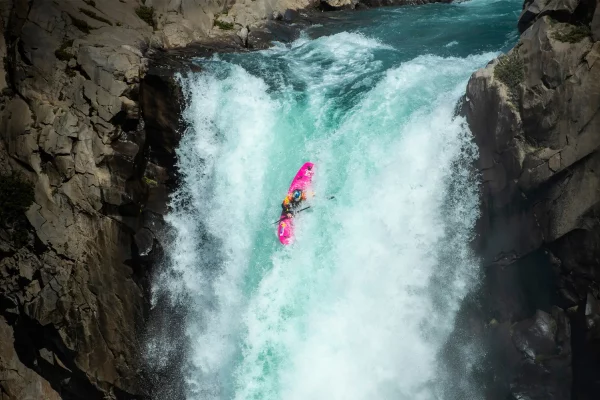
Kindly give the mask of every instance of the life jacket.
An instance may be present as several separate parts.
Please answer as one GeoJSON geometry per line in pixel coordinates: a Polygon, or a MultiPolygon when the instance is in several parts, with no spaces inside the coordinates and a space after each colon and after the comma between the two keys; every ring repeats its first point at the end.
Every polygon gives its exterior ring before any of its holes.
{"type": "Polygon", "coordinates": [[[306,193],[303,191],[298,189],[293,192],[288,194],[284,199],[283,204],[282,202],[282,207],[285,211],[289,211],[290,209],[295,207],[299,205],[303,200],[306,200],[306,193]],[[295,192],[300,192],[300,193],[299,197],[293,195],[297,193],[295,192]]]}

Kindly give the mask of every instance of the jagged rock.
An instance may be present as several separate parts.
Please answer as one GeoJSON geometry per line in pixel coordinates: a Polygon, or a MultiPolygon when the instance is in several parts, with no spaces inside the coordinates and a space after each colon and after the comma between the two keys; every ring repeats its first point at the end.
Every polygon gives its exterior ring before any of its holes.
{"type": "Polygon", "coordinates": [[[575,11],[581,0],[527,0],[524,5],[524,8],[519,18],[518,25],[518,30],[522,33],[528,28],[529,28],[536,19],[548,15],[556,19],[569,19],[570,15],[575,11]]]}
{"type": "MultiPolygon", "coordinates": [[[[186,20],[182,16],[174,15],[167,15],[162,32],[162,38],[161,45],[167,48],[174,48],[183,47],[200,38],[194,28],[193,24],[186,20]]],[[[205,28],[209,29],[208,26],[205,28]]]]}
{"type": "Polygon", "coordinates": [[[595,12],[591,23],[591,29],[593,38],[595,41],[600,40],[600,7],[596,6],[595,12]]]}
{"type": "Polygon", "coordinates": [[[499,327],[512,324],[512,342],[521,355],[519,362],[502,355],[491,332],[481,333],[488,349],[492,349],[486,377],[486,393],[490,399],[520,398],[537,399],[594,399],[600,387],[597,381],[600,365],[597,355],[600,348],[600,331],[595,330],[600,318],[596,313],[595,292],[600,274],[596,260],[600,255],[600,224],[597,219],[600,209],[600,155],[598,151],[600,144],[600,71],[597,61],[600,54],[600,44],[585,35],[572,35],[576,25],[593,23],[592,14],[596,1],[527,1],[519,23],[522,38],[501,65],[497,60],[473,74],[469,82],[463,110],[480,151],[478,166],[482,174],[481,215],[477,225],[478,237],[474,245],[486,264],[480,297],[482,321],[496,320],[499,327]],[[521,81],[509,88],[497,71],[508,66],[516,76],[522,75],[521,81]]]}
{"type": "MultiPolygon", "coordinates": [[[[2,18],[0,18],[0,59],[4,60],[7,54],[6,43],[4,37],[5,26],[2,18]]],[[[8,82],[6,81],[6,77],[7,71],[5,71],[5,64],[1,62],[0,67],[0,92],[4,90],[4,89],[8,87],[8,82]]]]}
{"type": "Polygon", "coordinates": [[[138,231],[134,237],[134,240],[137,247],[138,255],[142,257],[147,257],[152,251],[154,246],[154,242],[155,238],[151,231],[145,228],[138,231]]]}
{"type": "Polygon", "coordinates": [[[248,38],[249,31],[247,27],[243,27],[238,33],[239,38],[241,39],[244,46],[247,46],[248,38]]]}
{"type": "Polygon", "coordinates": [[[50,383],[22,363],[19,359],[14,347],[15,340],[13,331],[4,318],[0,315],[0,366],[0,391],[2,394],[2,399],[11,400],[43,399],[46,400],[61,400],[61,396],[51,387],[50,383]]]}
{"type": "Polygon", "coordinates": [[[325,10],[335,10],[350,9],[354,9],[359,2],[358,0],[325,0],[321,2],[321,8],[325,10]]]}
{"type": "Polygon", "coordinates": [[[56,156],[53,161],[56,166],[58,170],[62,175],[64,179],[68,180],[74,175],[75,171],[75,163],[73,158],[69,153],[68,155],[56,156]]]}
{"type": "MultiPolygon", "coordinates": [[[[140,93],[140,103],[146,124],[147,140],[153,152],[152,158],[159,160],[167,165],[174,163],[175,147],[180,139],[180,115],[182,104],[183,94],[172,76],[168,67],[155,67],[149,70],[141,84],[140,93]]],[[[168,64],[168,59],[163,62],[168,64]]]]}
{"type": "Polygon", "coordinates": [[[31,133],[31,126],[33,122],[31,111],[26,102],[19,98],[14,98],[8,105],[1,115],[0,125],[3,139],[7,142],[9,154],[33,168],[39,168],[39,159],[34,153],[37,149],[37,144],[35,138],[31,133]]]}
{"type": "Polygon", "coordinates": [[[569,322],[561,308],[554,307],[551,315],[542,311],[538,310],[533,318],[519,323],[513,328],[513,343],[524,355],[527,360],[523,360],[517,369],[516,378],[511,387],[512,398],[527,398],[532,400],[557,399],[555,400],[570,398],[572,380],[570,344],[571,336],[569,322]]]}
{"type": "Polygon", "coordinates": [[[300,13],[297,11],[293,9],[286,9],[283,14],[283,20],[288,22],[292,22],[296,20],[300,17],[300,13]]]}

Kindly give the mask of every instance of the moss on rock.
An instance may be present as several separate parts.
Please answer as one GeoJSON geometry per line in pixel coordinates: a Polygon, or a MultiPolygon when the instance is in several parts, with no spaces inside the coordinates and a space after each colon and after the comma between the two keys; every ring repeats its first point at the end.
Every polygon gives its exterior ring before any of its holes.
{"type": "Polygon", "coordinates": [[[154,28],[155,28],[154,19],[153,20],[154,12],[154,8],[143,5],[136,8],[135,11],[138,17],[154,28]]]}
{"type": "Polygon", "coordinates": [[[217,26],[219,29],[224,30],[233,30],[234,26],[234,24],[218,20],[219,19],[215,19],[213,25],[213,26],[217,26]]]}
{"type": "Polygon", "coordinates": [[[74,55],[66,50],[68,48],[72,46],[73,44],[73,40],[70,40],[63,43],[60,48],[55,51],[55,55],[59,60],[67,62],[74,57],[74,55]]]}
{"type": "Polygon", "coordinates": [[[519,98],[519,88],[524,79],[524,63],[523,61],[516,52],[515,52],[510,55],[506,55],[499,58],[499,62],[494,69],[494,78],[497,79],[507,86],[510,98],[513,103],[517,105],[519,98]]]}
{"type": "Polygon", "coordinates": [[[587,37],[591,36],[591,30],[589,26],[583,25],[577,25],[570,27],[567,32],[560,30],[553,33],[553,38],[559,41],[569,43],[577,43],[587,37]]]}

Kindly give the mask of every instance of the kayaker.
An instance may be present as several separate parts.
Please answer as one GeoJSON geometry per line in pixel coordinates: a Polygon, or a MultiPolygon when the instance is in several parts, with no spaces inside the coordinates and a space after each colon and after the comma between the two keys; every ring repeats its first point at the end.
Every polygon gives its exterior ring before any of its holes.
{"type": "Polygon", "coordinates": [[[285,213],[288,218],[292,218],[295,210],[299,207],[303,200],[306,200],[306,196],[305,192],[299,189],[297,189],[290,193],[286,196],[282,204],[283,213],[285,213]]]}

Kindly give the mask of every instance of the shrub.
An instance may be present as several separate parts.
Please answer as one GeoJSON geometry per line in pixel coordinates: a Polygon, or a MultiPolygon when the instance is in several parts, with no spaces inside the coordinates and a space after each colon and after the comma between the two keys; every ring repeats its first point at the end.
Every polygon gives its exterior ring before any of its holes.
{"type": "Polygon", "coordinates": [[[108,20],[100,16],[98,16],[95,12],[85,9],[81,8],[78,10],[84,14],[89,17],[96,20],[107,24],[112,26],[112,23],[108,20]]]}
{"type": "Polygon", "coordinates": [[[591,36],[591,31],[590,27],[583,25],[572,26],[567,32],[561,31],[557,31],[553,33],[553,38],[562,42],[573,43],[577,43],[587,37],[591,36]]]}
{"type": "Polygon", "coordinates": [[[145,184],[149,186],[154,187],[158,185],[157,181],[154,180],[145,176],[142,179],[142,180],[145,184]]]}
{"type": "Polygon", "coordinates": [[[73,44],[73,40],[70,40],[63,43],[60,48],[55,51],[55,55],[59,60],[64,61],[68,61],[75,56],[66,50],[68,48],[72,46],[73,44]]]}
{"type": "Polygon", "coordinates": [[[510,98],[513,103],[518,103],[519,97],[519,89],[520,85],[524,80],[524,63],[517,53],[513,53],[512,55],[506,55],[499,58],[499,61],[494,70],[494,77],[507,86],[510,98]]]}
{"type": "Polygon", "coordinates": [[[153,18],[154,14],[154,10],[153,7],[150,7],[143,5],[136,8],[135,11],[139,18],[146,22],[146,23],[154,28],[155,27],[153,18]]]}
{"type": "Polygon", "coordinates": [[[213,25],[213,26],[217,26],[219,28],[223,30],[231,30],[234,28],[234,24],[225,22],[215,19],[213,25]]]}

